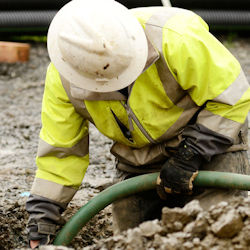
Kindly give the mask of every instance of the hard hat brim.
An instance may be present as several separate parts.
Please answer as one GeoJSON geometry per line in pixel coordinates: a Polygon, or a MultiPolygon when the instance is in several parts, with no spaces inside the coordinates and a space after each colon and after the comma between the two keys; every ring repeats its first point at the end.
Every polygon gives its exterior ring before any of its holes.
{"type": "MultiPolygon", "coordinates": [[[[47,45],[49,54],[51,61],[57,69],[62,76],[66,78],[70,82],[79,88],[83,88],[90,91],[99,92],[110,92],[118,90],[126,87],[135,81],[142,72],[145,66],[147,60],[148,52],[148,48],[147,39],[142,26],[132,13],[123,6],[117,2],[113,2],[119,6],[119,8],[123,9],[119,15],[120,18],[126,20],[126,25],[129,25],[130,36],[133,36],[133,44],[134,52],[131,61],[129,65],[120,75],[116,77],[103,82],[92,79],[82,74],[74,68],[68,63],[64,61],[60,49],[58,45],[58,38],[63,16],[61,10],[57,13],[57,17],[53,19],[49,27],[47,45]]],[[[66,5],[73,4],[74,1],[71,1],[66,5]]]]}

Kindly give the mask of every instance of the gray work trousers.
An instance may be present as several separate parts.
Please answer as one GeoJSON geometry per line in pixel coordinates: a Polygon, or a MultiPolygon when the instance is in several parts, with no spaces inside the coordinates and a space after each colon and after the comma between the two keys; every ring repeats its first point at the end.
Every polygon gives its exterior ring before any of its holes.
{"type": "MultiPolygon", "coordinates": [[[[146,191],[117,201],[112,205],[114,231],[114,235],[130,228],[134,228],[144,221],[161,218],[161,211],[164,206],[172,208],[175,207],[182,207],[191,200],[196,199],[200,201],[200,205],[205,209],[209,209],[210,206],[217,204],[222,201],[226,201],[235,196],[247,196],[247,191],[233,190],[209,188],[210,189],[201,189],[197,188],[193,195],[183,196],[185,195],[175,195],[169,194],[167,200],[161,200],[155,190],[146,191]]],[[[209,163],[204,164],[200,170],[205,170],[227,172],[246,174],[250,174],[249,161],[248,163],[247,151],[239,151],[235,152],[230,152],[215,156],[213,158],[209,163]]],[[[120,175],[120,180],[132,177],[132,175],[125,172],[121,173],[118,169],[116,174],[120,175]]]]}

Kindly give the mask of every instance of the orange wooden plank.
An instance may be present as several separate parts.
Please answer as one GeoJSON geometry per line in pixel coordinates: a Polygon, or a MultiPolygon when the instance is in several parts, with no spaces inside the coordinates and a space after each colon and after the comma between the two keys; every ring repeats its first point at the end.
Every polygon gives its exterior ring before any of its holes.
{"type": "Polygon", "coordinates": [[[30,45],[26,43],[7,42],[0,41],[0,62],[14,63],[15,62],[25,62],[29,60],[29,57],[30,45]]]}

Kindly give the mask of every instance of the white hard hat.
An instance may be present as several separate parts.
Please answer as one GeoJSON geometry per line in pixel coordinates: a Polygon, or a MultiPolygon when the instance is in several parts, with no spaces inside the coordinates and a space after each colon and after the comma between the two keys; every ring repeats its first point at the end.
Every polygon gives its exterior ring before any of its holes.
{"type": "Polygon", "coordinates": [[[53,19],[49,28],[47,40],[48,52],[51,60],[61,75],[76,86],[88,90],[98,92],[109,92],[121,89],[131,84],[141,73],[146,63],[148,51],[146,36],[141,25],[138,21],[128,9],[114,0],[73,0],[60,9],[53,19]]]}

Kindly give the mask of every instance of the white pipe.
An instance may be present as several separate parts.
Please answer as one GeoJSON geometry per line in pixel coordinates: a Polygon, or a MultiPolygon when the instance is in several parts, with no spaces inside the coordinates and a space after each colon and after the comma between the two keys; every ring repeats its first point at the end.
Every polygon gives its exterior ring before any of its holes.
{"type": "Polygon", "coordinates": [[[170,0],[161,0],[163,6],[168,7],[172,7],[170,0]]]}

